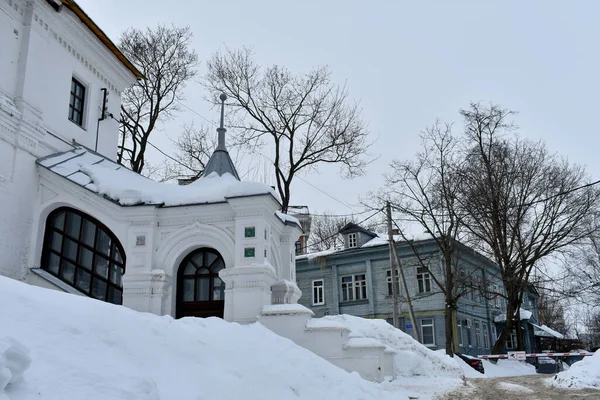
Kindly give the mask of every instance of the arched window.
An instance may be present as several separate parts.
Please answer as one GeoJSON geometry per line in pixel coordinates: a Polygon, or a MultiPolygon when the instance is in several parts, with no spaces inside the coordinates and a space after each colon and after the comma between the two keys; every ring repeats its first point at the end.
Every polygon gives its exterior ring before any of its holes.
{"type": "Polygon", "coordinates": [[[188,316],[206,317],[211,316],[223,317],[225,284],[219,277],[218,272],[225,267],[224,261],[218,252],[212,249],[202,248],[191,252],[181,263],[178,271],[177,294],[177,318],[188,316]]]}
{"type": "Polygon", "coordinates": [[[63,207],[53,211],[47,218],[41,268],[88,295],[104,301],[116,304],[122,304],[122,279],[125,269],[125,256],[122,246],[114,234],[100,222],[86,214],[74,209],[63,207]]]}

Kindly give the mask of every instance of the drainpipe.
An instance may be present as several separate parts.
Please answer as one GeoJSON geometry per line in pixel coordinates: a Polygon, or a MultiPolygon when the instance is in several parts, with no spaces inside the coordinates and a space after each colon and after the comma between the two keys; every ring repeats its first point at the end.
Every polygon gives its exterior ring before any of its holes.
{"type": "MultiPolygon", "coordinates": [[[[491,347],[485,350],[491,350],[492,346],[493,347],[492,343],[495,343],[495,339],[492,335],[491,327],[494,322],[495,321],[492,321],[490,317],[489,306],[489,302],[486,297],[485,300],[486,318],[488,322],[487,327],[489,340],[488,341],[491,347]]],[[[486,281],[486,273],[485,269],[482,269],[482,277],[484,284],[486,281]]]]}
{"type": "Polygon", "coordinates": [[[108,92],[107,88],[100,88],[103,93],[103,98],[101,108],[101,113],[100,117],[97,122],[97,130],[96,135],[95,146],[94,150],[97,151],[99,134],[99,128],[100,122],[106,119],[108,113],[107,112],[107,100],[108,92]]]}

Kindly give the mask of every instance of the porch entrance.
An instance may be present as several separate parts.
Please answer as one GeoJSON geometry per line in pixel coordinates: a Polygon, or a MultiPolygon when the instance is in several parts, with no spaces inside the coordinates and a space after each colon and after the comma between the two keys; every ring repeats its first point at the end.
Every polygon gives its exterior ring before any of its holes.
{"type": "Polygon", "coordinates": [[[201,248],[195,250],[185,257],[179,267],[177,275],[177,291],[176,318],[189,317],[209,317],[213,316],[223,318],[224,308],[224,303],[225,283],[218,277],[218,272],[225,267],[223,259],[216,250],[208,248],[201,248]]]}

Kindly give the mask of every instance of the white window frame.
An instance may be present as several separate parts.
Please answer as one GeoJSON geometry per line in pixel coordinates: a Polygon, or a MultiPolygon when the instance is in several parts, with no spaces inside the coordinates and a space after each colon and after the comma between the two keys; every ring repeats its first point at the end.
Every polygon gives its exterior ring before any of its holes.
{"type": "Polygon", "coordinates": [[[470,321],[467,317],[464,321],[465,321],[465,327],[466,339],[467,339],[465,344],[469,347],[473,347],[472,344],[472,337],[471,332],[472,326],[471,319],[470,321]]]}
{"type": "Polygon", "coordinates": [[[491,328],[492,338],[494,342],[498,339],[498,337],[496,328],[497,327],[493,324],[490,325],[491,328]]]}
{"type": "Polygon", "coordinates": [[[517,340],[516,331],[513,329],[510,333],[507,339],[506,346],[507,350],[510,349],[516,349],[518,345],[517,340]],[[510,343],[510,347],[509,345],[510,343]]]}
{"type": "Polygon", "coordinates": [[[427,268],[423,267],[417,267],[417,287],[418,293],[431,293],[431,277],[429,272],[427,268]]]}
{"type": "Polygon", "coordinates": [[[421,319],[420,323],[421,339],[423,345],[428,347],[435,346],[435,334],[434,319],[432,318],[428,318],[424,319],[421,319]],[[426,343],[425,340],[424,328],[431,328],[431,332],[432,342],[430,343],[426,343]],[[430,321],[430,323],[425,324],[424,321],[430,321]]]}
{"type": "MultiPolygon", "coordinates": [[[[67,119],[74,124],[84,130],[87,130],[87,127],[89,99],[90,84],[77,74],[72,74],[72,79],[69,83],[71,84],[74,81],[84,88],[83,105],[81,114],[81,124],[79,124],[75,121],[68,118],[67,119]]],[[[69,98],[69,107],[70,105],[70,96],[69,98]]],[[[69,89],[71,86],[69,84],[69,89]]],[[[70,95],[70,88],[69,93],[70,95]]]]}
{"type": "Polygon", "coordinates": [[[348,247],[350,248],[354,248],[358,247],[358,234],[356,233],[352,233],[348,234],[348,247]]]}
{"type": "Polygon", "coordinates": [[[360,274],[347,275],[340,277],[342,297],[342,302],[347,302],[351,301],[364,300],[368,299],[366,287],[366,273],[358,273],[360,274]],[[350,280],[345,282],[344,281],[345,278],[350,278],[350,280]],[[346,299],[344,299],[344,295],[346,295],[346,299]]]}
{"type": "MultiPolygon", "coordinates": [[[[388,295],[392,297],[393,292],[392,291],[392,272],[389,268],[386,272],[386,280],[388,291],[388,295]]],[[[400,287],[399,282],[400,280],[399,275],[399,271],[400,270],[396,269],[396,277],[398,284],[398,293],[396,294],[400,295],[400,287]]]]}
{"type": "Polygon", "coordinates": [[[312,305],[314,306],[323,305],[325,304],[324,293],[324,280],[322,279],[317,279],[312,281],[312,305]]]}
{"type": "Polygon", "coordinates": [[[483,338],[483,342],[485,349],[489,349],[490,347],[490,343],[488,329],[488,325],[484,323],[482,323],[483,338]]]}
{"type": "Polygon", "coordinates": [[[481,346],[481,326],[480,321],[474,319],[473,322],[474,327],[475,331],[475,346],[476,348],[480,348],[481,346]]]}
{"type": "Polygon", "coordinates": [[[496,284],[494,284],[493,287],[494,296],[493,301],[493,306],[497,308],[500,308],[499,286],[496,284]]]}
{"type": "Polygon", "coordinates": [[[463,330],[462,321],[463,320],[459,319],[457,324],[458,336],[458,342],[459,346],[463,346],[463,330]]]}

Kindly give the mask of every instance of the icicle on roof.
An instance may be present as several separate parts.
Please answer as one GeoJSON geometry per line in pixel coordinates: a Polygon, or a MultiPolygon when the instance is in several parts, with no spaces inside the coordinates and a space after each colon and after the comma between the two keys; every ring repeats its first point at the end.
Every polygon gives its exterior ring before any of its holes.
{"type": "Polygon", "coordinates": [[[205,177],[215,172],[220,176],[224,175],[225,173],[229,173],[239,181],[239,176],[227,150],[225,144],[225,136],[226,130],[224,127],[224,103],[227,98],[226,94],[221,94],[219,98],[222,102],[221,107],[220,127],[216,129],[218,133],[218,145],[207,164],[202,176],[205,177]]]}

